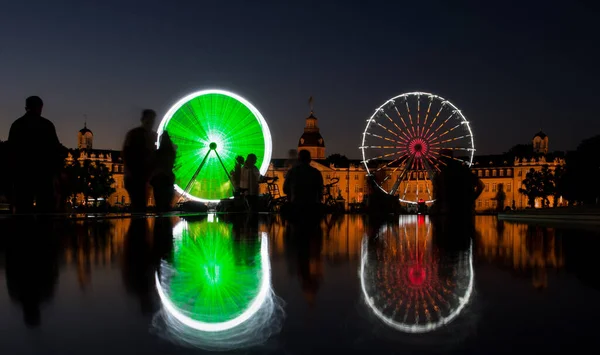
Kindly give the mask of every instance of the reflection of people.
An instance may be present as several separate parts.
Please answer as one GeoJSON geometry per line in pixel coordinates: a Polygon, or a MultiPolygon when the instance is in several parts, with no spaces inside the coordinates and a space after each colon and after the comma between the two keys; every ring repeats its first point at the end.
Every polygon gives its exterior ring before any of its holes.
{"type": "Polygon", "coordinates": [[[153,189],[156,206],[158,212],[165,212],[170,210],[174,195],[174,189],[175,177],[173,170],[176,154],[175,147],[173,144],[167,131],[165,130],[161,136],[161,141],[160,146],[156,153],[154,163],[154,172],[151,181],[153,189]]]}
{"type": "Polygon", "coordinates": [[[321,173],[315,168],[310,165],[311,157],[309,152],[305,150],[301,150],[298,155],[298,164],[289,171],[286,177],[283,188],[284,192],[288,197],[294,214],[310,212],[311,211],[318,211],[321,203],[323,191],[323,179],[321,173]]]}
{"type": "Polygon", "coordinates": [[[154,274],[159,266],[161,260],[168,258],[172,248],[172,220],[166,217],[156,218],[154,225],[154,234],[149,228],[147,219],[143,218],[132,218],[125,240],[124,253],[123,280],[128,291],[134,294],[139,301],[142,313],[147,314],[151,313],[155,310],[153,300],[155,288],[154,279],[154,274]]]}
{"type": "Polygon", "coordinates": [[[56,133],[55,127],[52,122],[42,116],[43,102],[38,96],[33,96],[26,99],[26,114],[12,124],[9,132],[8,143],[10,160],[8,170],[12,175],[13,195],[13,204],[16,213],[32,213],[35,199],[36,210],[40,212],[53,212],[57,206],[57,199],[55,195],[55,184],[66,153],[60,143],[56,133]],[[31,157],[36,158],[36,164],[31,164],[31,157]]]}
{"type": "Polygon", "coordinates": [[[146,207],[149,183],[152,167],[153,154],[155,150],[155,143],[157,139],[157,134],[152,129],[157,114],[152,110],[147,109],[142,112],[141,122],[141,126],[133,129],[127,133],[123,148],[123,158],[125,170],[125,187],[129,194],[131,201],[131,207],[133,212],[141,212],[145,211],[146,207]]]}
{"type": "Polygon", "coordinates": [[[6,258],[6,284],[10,297],[22,307],[24,315],[25,324],[30,327],[38,327],[41,322],[41,305],[52,298],[58,278],[58,271],[57,250],[54,244],[54,237],[48,234],[54,230],[51,226],[34,222],[28,221],[21,224],[15,228],[15,234],[11,235],[12,239],[8,243],[6,258]],[[29,236],[26,241],[17,234],[24,233],[29,236]]]}
{"type": "Polygon", "coordinates": [[[321,253],[323,242],[322,232],[320,224],[316,221],[290,223],[286,228],[286,250],[296,255],[288,255],[288,260],[296,259],[296,263],[295,267],[305,299],[310,306],[314,305],[316,295],[320,287],[323,275],[323,265],[321,253]]]}

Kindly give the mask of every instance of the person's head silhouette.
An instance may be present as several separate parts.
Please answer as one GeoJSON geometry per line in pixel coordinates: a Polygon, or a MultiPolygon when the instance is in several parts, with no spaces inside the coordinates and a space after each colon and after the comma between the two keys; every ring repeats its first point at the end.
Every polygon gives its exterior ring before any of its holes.
{"type": "Polygon", "coordinates": [[[156,118],[156,112],[150,109],[146,109],[142,111],[142,116],[141,118],[142,126],[147,129],[150,130],[152,129],[156,118]]]}
{"type": "Polygon", "coordinates": [[[246,161],[246,165],[249,166],[254,166],[256,164],[257,160],[257,156],[255,154],[251,153],[247,156],[246,161]]]}
{"type": "Polygon", "coordinates": [[[310,152],[306,150],[301,150],[298,154],[298,159],[299,163],[307,165],[310,164],[311,158],[310,152]]]}
{"type": "Polygon", "coordinates": [[[41,98],[37,96],[31,96],[26,99],[26,104],[25,108],[28,113],[37,115],[41,115],[43,106],[43,102],[41,98]]]}

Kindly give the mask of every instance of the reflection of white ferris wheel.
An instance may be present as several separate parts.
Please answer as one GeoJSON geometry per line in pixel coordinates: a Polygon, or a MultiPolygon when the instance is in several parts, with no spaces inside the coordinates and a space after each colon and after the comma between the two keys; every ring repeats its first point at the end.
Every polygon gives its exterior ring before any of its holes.
{"type": "Polygon", "coordinates": [[[442,257],[433,243],[431,224],[424,218],[411,218],[415,215],[402,220],[398,228],[383,226],[375,239],[364,238],[362,243],[359,276],[365,302],[373,314],[387,325],[396,330],[409,333],[427,333],[448,325],[458,317],[470,301],[474,286],[472,243],[467,252],[462,252],[457,255],[442,257]]]}
{"type": "Polygon", "coordinates": [[[400,95],[390,99],[380,106],[369,119],[363,134],[361,147],[363,162],[369,174],[381,190],[391,195],[398,195],[400,201],[413,204],[422,201],[429,203],[434,202],[430,183],[434,174],[440,171],[445,159],[454,159],[471,166],[475,149],[473,136],[469,123],[459,109],[449,101],[439,96],[422,92],[412,92],[400,95]]]}

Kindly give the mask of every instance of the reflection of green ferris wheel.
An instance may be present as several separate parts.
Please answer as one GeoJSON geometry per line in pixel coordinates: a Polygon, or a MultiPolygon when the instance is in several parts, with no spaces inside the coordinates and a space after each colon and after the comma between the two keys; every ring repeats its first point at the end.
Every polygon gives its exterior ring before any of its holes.
{"type": "Polygon", "coordinates": [[[266,234],[261,236],[260,240],[235,241],[232,232],[232,226],[221,222],[189,222],[182,221],[173,229],[174,243],[174,254],[172,264],[161,264],[161,272],[155,274],[157,291],[166,312],[183,324],[194,329],[207,332],[223,331],[236,327],[252,318],[259,310],[268,298],[270,290],[270,266],[266,234]]]}
{"type": "Polygon", "coordinates": [[[266,122],[261,114],[250,102],[235,94],[220,90],[206,90],[193,93],[181,99],[165,115],[158,128],[159,143],[162,132],[167,131],[177,148],[177,152],[174,170],[176,190],[186,198],[204,202],[215,202],[232,196],[232,186],[228,173],[233,167],[235,157],[239,155],[244,157],[253,152],[257,157],[257,166],[262,174],[266,173],[271,159],[272,145],[270,132],[266,122]]]}

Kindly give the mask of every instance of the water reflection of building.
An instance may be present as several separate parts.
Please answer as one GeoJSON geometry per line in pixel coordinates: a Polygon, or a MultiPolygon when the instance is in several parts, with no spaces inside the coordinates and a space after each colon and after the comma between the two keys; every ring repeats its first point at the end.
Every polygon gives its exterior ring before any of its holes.
{"type": "Polygon", "coordinates": [[[533,286],[537,288],[547,288],[547,273],[550,268],[556,270],[564,268],[564,258],[561,239],[557,237],[553,228],[534,226],[498,221],[494,216],[477,216],[475,225],[477,233],[477,259],[507,266],[519,272],[531,274],[533,286]]]}
{"type": "MultiPolygon", "coordinates": [[[[362,238],[365,232],[365,222],[363,216],[357,215],[349,215],[334,219],[329,217],[320,224],[323,231],[323,245],[321,249],[321,253],[327,262],[333,263],[358,260],[359,258],[362,238]]],[[[280,220],[272,224],[263,224],[260,230],[268,233],[271,241],[271,246],[272,252],[276,255],[283,255],[285,251],[285,245],[284,238],[286,227],[280,220]]]]}
{"type": "Polygon", "coordinates": [[[69,234],[65,239],[64,254],[64,259],[67,266],[75,266],[77,270],[78,283],[83,290],[91,283],[92,274],[91,273],[92,268],[109,267],[119,261],[123,252],[124,244],[124,239],[132,219],[126,218],[119,218],[91,222],[87,220],[81,220],[75,221],[69,234]]]}

